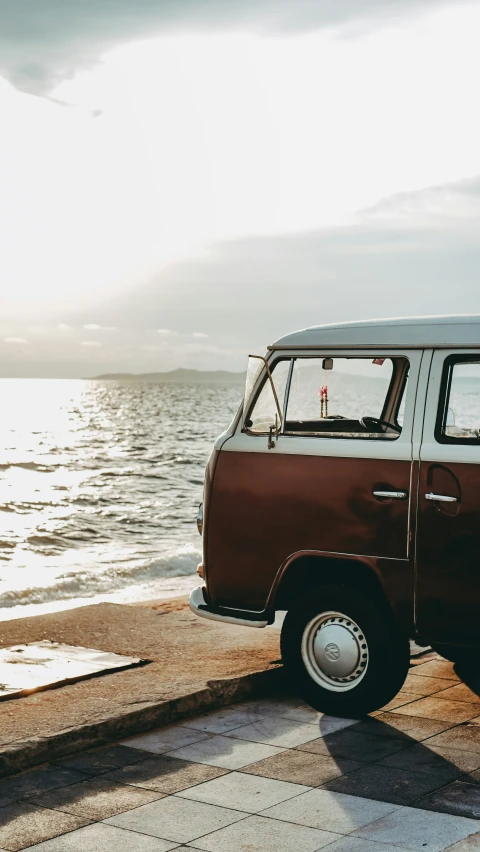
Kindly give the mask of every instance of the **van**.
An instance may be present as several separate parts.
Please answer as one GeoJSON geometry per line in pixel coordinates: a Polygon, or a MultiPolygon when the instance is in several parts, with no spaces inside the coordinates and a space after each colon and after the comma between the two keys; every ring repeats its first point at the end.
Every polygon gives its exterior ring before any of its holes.
{"type": "Polygon", "coordinates": [[[281,634],[281,652],[286,671],[297,692],[317,710],[353,717],[383,707],[400,690],[409,668],[409,639],[434,648],[450,661],[466,660],[480,643],[480,315],[381,320],[313,327],[287,335],[268,347],[267,355],[249,358],[244,402],[229,428],[217,439],[206,470],[204,497],[197,524],[203,533],[203,562],[198,568],[205,584],[191,592],[190,607],[197,615],[222,622],[259,628],[273,623],[276,613],[286,611],[281,634]]]}

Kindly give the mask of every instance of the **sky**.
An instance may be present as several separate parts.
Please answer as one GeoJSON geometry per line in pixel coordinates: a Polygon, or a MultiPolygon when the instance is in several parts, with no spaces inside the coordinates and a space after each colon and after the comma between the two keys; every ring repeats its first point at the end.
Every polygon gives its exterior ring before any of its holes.
{"type": "Polygon", "coordinates": [[[442,0],[241,0],[0,0],[0,376],[78,377],[107,372],[142,372],[189,368],[244,370],[248,351],[264,352],[266,345],[289,331],[309,325],[371,317],[480,312],[477,271],[480,259],[480,120],[478,109],[480,3],[442,0]]]}

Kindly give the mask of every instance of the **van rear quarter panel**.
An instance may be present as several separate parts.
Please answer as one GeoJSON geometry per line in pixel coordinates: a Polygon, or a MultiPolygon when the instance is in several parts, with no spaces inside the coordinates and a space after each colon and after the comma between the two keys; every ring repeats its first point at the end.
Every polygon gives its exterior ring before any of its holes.
{"type": "Polygon", "coordinates": [[[376,572],[395,608],[406,615],[413,610],[413,567],[409,558],[408,529],[409,501],[380,502],[372,494],[373,490],[391,487],[410,492],[411,460],[352,458],[271,453],[221,451],[218,456],[209,504],[208,541],[206,557],[208,591],[212,603],[254,610],[263,610],[277,574],[293,554],[303,551],[359,555],[376,572]]]}

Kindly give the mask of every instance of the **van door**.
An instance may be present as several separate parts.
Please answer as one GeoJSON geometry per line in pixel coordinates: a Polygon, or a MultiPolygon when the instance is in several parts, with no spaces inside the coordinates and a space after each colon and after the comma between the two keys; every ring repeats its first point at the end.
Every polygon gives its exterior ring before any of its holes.
{"type": "Polygon", "coordinates": [[[478,644],[480,640],[480,392],[480,352],[439,350],[434,354],[428,392],[423,437],[420,454],[419,506],[418,511],[416,616],[417,628],[429,641],[453,644],[478,644]]]}
{"type": "Polygon", "coordinates": [[[267,382],[234,435],[223,446],[217,462],[208,520],[207,576],[211,602],[255,611],[264,608],[276,575],[295,553],[309,552],[359,557],[373,564],[413,616],[413,567],[410,544],[411,496],[416,494],[416,482],[412,483],[412,431],[417,383],[422,356],[421,351],[355,351],[278,354],[271,359],[271,370],[284,415],[281,433],[269,450],[268,424],[274,421],[275,407],[267,382]]]}

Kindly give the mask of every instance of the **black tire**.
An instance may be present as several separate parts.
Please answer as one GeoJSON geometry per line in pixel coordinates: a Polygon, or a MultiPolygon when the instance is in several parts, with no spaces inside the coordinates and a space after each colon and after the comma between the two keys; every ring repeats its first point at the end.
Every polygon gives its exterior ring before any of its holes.
{"type": "MultiPolygon", "coordinates": [[[[358,717],[383,707],[395,696],[402,686],[408,671],[410,658],[408,638],[401,633],[387,604],[383,605],[368,600],[351,588],[339,585],[324,585],[311,589],[294,601],[285,618],[281,635],[281,647],[282,657],[288,679],[292,688],[313,707],[328,714],[350,717],[358,717]],[[349,644],[360,655],[355,674],[349,680],[358,682],[350,685],[345,677],[333,684],[322,680],[322,672],[316,677],[307,669],[309,652],[305,650],[305,660],[302,651],[302,641],[310,648],[308,637],[318,637],[314,620],[323,613],[337,613],[345,617],[344,621],[338,617],[330,618],[327,624],[336,622],[335,627],[345,627],[349,644]],[[368,655],[367,662],[363,663],[361,657],[368,655]]],[[[339,648],[332,642],[325,646],[335,656],[339,648]]]]}

